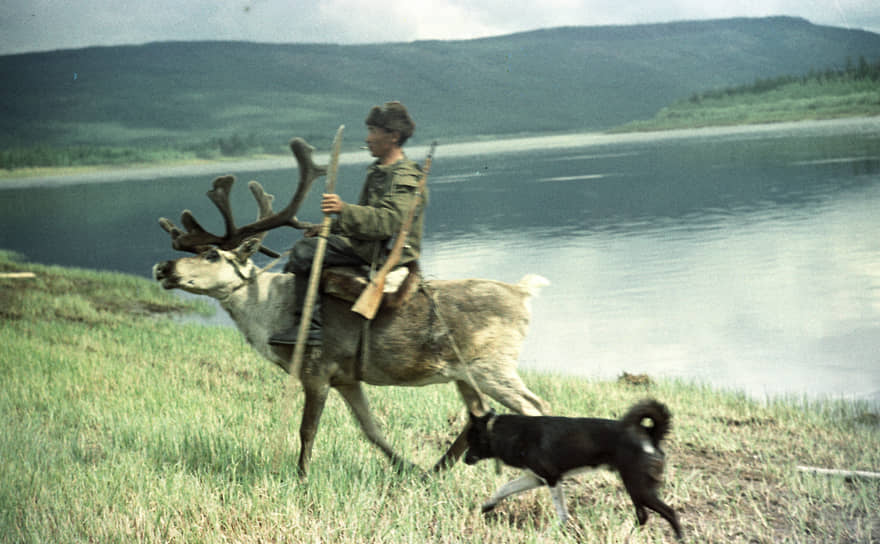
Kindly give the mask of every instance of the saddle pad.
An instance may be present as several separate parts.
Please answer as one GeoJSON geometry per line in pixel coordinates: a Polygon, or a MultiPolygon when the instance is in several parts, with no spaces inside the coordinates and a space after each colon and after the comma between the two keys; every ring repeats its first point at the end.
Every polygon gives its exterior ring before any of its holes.
{"type": "MultiPolygon", "coordinates": [[[[352,302],[356,301],[362,291],[368,283],[366,269],[362,267],[329,267],[322,272],[322,292],[352,302]]],[[[392,270],[386,277],[383,293],[395,293],[410,271],[405,265],[392,270]]]]}

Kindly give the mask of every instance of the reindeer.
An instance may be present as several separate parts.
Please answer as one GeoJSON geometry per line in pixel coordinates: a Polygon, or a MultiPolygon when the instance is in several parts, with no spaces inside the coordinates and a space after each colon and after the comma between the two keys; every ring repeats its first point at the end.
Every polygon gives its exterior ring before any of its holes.
{"type": "MultiPolygon", "coordinates": [[[[548,405],[526,387],[515,369],[530,317],[530,300],[547,281],[538,275],[526,275],[517,285],[482,279],[412,281],[418,274],[410,274],[401,287],[396,308],[385,302],[370,325],[369,343],[361,340],[363,317],[351,311],[351,301],[324,294],[322,299],[323,321],[323,346],[309,350],[298,377],[306,394],[300,429],[299,475],[306,475],[319,422],[330,388],[339,391],[368,439],[398,468],[416,468],[394,452],[375,423],[360,383],[383,386],[421,386],[454,381],[467,408],[475,414],[486,410],[481,391],[511,410],[526,415],[548,414],[548,405]],[[359,351],[368,345],[366,355],[359,351]]],[[[299,165],[299,184],[288,206],[277,213],[272,212],[272,195],[267,194],[256,180],[248,185],[260,209],[256,222],[236,227],[228,197],[235,177],[227,176],[216,178],[208,195],[223,216],[226,232],[222,237],[205,231],[187,209],[180,217],[186,233],[163,217],[158,222],[171,235],[173,247],[196,255],[155,264],[152,275],[166,289],[179,289],[217,299],[255,351],[289,373],[293,346],[269,345],[269,335],[293,321],[293,274],[261,271],[250,258],[258,251],[279,257],[261,243],[268,230],[283,226],[308,228],[294,216],[315,178],[326,174],[326,166],[318,166],[312,159],[313,148],[297,137],[289,145],[299,165]]],[[[435,472],[452,466],[467,447],[464,430],[435,465],[435,472]]]]}

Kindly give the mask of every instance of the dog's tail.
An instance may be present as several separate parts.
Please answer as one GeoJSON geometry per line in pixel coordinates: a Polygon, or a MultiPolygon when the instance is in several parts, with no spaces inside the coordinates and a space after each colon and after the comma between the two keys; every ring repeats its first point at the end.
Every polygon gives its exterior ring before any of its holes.
{"type": "Polygon", "coordinates": [[[641,426],[647,432],[656,447],[669,431],[671,426],[671,413],[665,404],[653,399],[645,399],[632,406],[628,412],[621,418],[621,422],[625,425],[641,426]],[[642,426],[643,419],[649,419],[654,424],[650,427],[642,426]]]}

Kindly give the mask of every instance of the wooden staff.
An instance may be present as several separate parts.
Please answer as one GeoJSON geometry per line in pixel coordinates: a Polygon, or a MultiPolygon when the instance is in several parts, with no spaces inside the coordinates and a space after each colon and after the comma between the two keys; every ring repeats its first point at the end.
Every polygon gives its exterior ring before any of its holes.
{"type": "MultiPolygon", "coordinates": [[[[305,348],[319,282],[329,232],[332,220],[331,214],[327,213],[324,216],[310,272],[309,281],[302,310],[300,326],[298,332],[297,341],[295,345],[290,375],[299,378],[305,348]]],[[[344,125],[340,125],[334,138],[325,189],[325,193],[334,193],[338,167],[344,125]]]]}
{"type": "Polygon", "coordinates": [[[413,197],[413,203],[406,218],[403,223],[390,253],[384,264],[370,280],[351,309],[371,321],[376,313],[381,302],[387,275],[399,262],[414,219],[416,210],[423,199],[429,172],[431,167],[432,159],[437,144],[435,140],[431,145],[423,169],[423,174],[413,197]]]}

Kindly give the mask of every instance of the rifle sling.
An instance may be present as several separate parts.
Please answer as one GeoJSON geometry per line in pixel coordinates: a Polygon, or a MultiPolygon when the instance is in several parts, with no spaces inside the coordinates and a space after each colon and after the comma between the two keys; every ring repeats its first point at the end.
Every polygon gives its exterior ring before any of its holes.
{"type": "MultiPolygon", "coordinates": [[[[354,372],[356,381],[361,381],[363,377],[363,369],[369,364],[371,336],[371,332],[370,327],[372,320],[364,318],[362,321],[360,340],[360,354],[358,358],[354,372]]],[[[374,250],[374,254],[371,260],[368,280],[371,282],[376,272],[376,263],[381,246],[377,245],[374,250]]]]}

